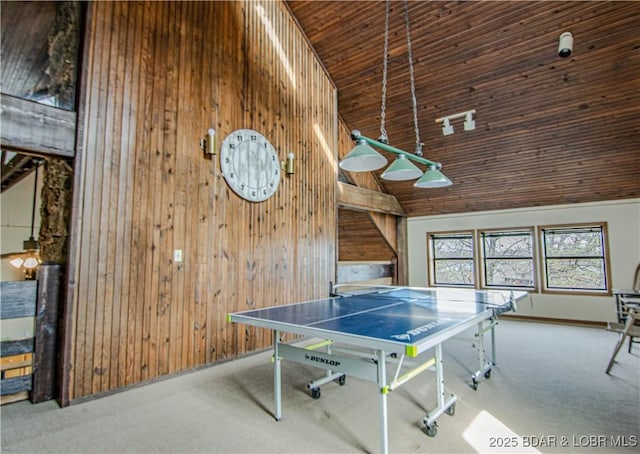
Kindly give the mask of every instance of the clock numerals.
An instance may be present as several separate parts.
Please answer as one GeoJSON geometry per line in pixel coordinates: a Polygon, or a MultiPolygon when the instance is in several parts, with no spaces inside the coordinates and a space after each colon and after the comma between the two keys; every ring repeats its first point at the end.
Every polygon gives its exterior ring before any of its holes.
{"type": "Polygon", "coordinates": [[[220,160],[221,171],[229,187],[239,196],[254,202],[264,201],[273,195],[277,189],[281,178],[280,163],[276,151],[269,141],[258,132],[248,129],[241,129],[235,131],[225,138],[221,147],[220,160]]]}

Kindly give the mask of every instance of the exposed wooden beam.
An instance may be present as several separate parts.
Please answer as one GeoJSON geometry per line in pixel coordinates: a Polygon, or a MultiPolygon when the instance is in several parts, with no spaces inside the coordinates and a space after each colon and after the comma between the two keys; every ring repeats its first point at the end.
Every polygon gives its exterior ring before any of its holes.
{"type": "Polygon", "coordinates": [[[5,94],[0,94],[0,121],[2,125],[0,136],[1,146],[15,150],[31,152],[45,155],[72,158],[75,153],[76,113],[26,100],[5,94]]]}
{"type": "Polygon", "coordinates": [[[396,216],[390,214],[373,212],[369,212],[369,215],[374,224],[392,250],[397,254],[398,250],[397,237],[397,227],[396,216]]]}
{"type": "Polygon", "coordinates": [[[388,194],[370,190],[339,182],[337,184],[337,202],[339,206],[345,208],[391,214],[398,216],[407,216],[395,197],[388,194]]]}
{"type": "Polygon", "coordinates": [[[42,159],[38,158],[29,155],[2,150],[1,157],[1,188],[0,192],[3,192],[16,184],[32,172],[42,159]],[[11,159],[8,159],[11,153],[14,155],[11,159]]]}

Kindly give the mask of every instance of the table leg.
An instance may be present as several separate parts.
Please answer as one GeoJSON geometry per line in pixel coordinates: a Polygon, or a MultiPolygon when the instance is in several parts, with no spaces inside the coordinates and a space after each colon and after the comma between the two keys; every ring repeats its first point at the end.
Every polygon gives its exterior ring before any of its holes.
{"type": "Polygon", "coordinates": [[[484,375],[485,378],[490,378],[491,370],[491,363],[487,362],[484,341],[484,325],[481,321],[478,326],[476,337],[476,346],[478,361],[479,368],[477,372],[472,375],[472,389],[477,390],[481,376],[484,375]]]}
{"type": "Polygon", "coordinates": [[[624,316],[623,318],[623,313],[622,306],[620,298],[621,295],[618,293],[615,294],[616,308],[616,313],[618,321],[618,323],[623,323],[626,321],[624,316]]]}
{"type": "Polygon", "coordinates": [[[385,351],[381,350],[377,352],[377,355],[378,389],[380,394],[380,450],[382,454],[388,454],[388,427],[387,404],[387,394],[388,392],[386,382],[386,355],[385,351]]]}
{"type": "Polygon", "coordinates": [[[431,437],[435,436],[437,433],[437,418],[443,413],[453,416],[455,412],[455,403],[457,398],[453,393],[447,397],[445,394],[444,373],[443,357],[442,348],[442,343],[435,345],[436,386],[437,398],[437,406],[423,418],[423,422],[425,426],[427,435],[431,437]]]}
{"type": "Polygon", "coordinates": [[[495,325],[493,320],[491,320],[492,325],[491,329],[491,333],[492,353],[492,363],[495,367],[497,361],[496,356],[496,348],[495,329],[495,325]]]}
{"type": "Polygon", "coordinates": [[[273,330],[274,341],[274,385],[275,407],[275,417],[276,421],[280,421],[282,414],[281,391],[281,362],[279,354],[279,343],[280,343],[278,330],[273,330]]]}
{"type": "Polygon", "coordinates": [[[438,408],[445,408],[445,395],[443,363],[442,344],[440,343],[435,346],[436,368],[436,376],[437,400],[438,408]]]}

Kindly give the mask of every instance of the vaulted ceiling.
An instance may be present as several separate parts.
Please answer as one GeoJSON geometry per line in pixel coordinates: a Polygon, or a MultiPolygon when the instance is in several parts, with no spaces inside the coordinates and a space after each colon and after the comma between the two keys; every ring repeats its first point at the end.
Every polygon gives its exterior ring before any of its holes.
{"type": "MultiPolygon", "coordinates": [[[[443,163],[443,171],[454,183],[451,187],[435,189],[415,189],[412,182],[379,181],[386,192],[395,195],[409,217],[414,216],[640,197],[640,34],[640,5],[636,2],[562,1],[488,2],[409,1],[408,8],[420,138],[424,144],[425,158],[443,163]],[[444,137],[435,119],[475,108],[476,130],[463,132],[461,119],[453,121],[455,133],[444,137]],[[557,53],[559,35],[569,30],[575,38],[572,56],[561,59],[557,53]]],[[[380,135],[384,41],[385,1],[292,1],[286,2],[337,87],[339,111],[346,126],[374,139],[380,135]]],[[[416,148],[403,0],[390,2],[390,23],[385,123],[391,145],[410,152],[416,148]]],[[[47,25],[13,28],[4,19],[21,13],[22,21],[51,20],[52,13],[42,12],[53,5],[48,2],[3,2],[2,91],[7,93],[6,80],[22,82],[26,95],[36,96],[45,83],[28,75],[44,73],[32,67],[46,60],[46,47],[19,63],[12,60],[29,41],[47,42],[32,34],[47,29],[47,25]]]]}
{"type": "MultiPolygon", "coordinates": [[[[454,183],[451,187],[435,189],[414,189],[413,181],[401,182],[380,181],[386,192],[395,195],[409,216],[475,211],[640,197],[640,4],[633,2],[475,2],[409,1],[408,6],[420,138],[425,144],[425,158],[443,163],[443,171],[454,183]],[[476,130],[463,132],[462,120],[453,121],[455,133],[444,137],[435,118],[475,109],[476,130]],[[567,58],[558,57],[558,37],[568,30],[574,37],[573,53],[567,58]]],[[[380,136],[385,14],[385,1],[290,1],[286,2],[337,87],[339,112],[347,127],[375,139],[380,136]]],[[[403,2],[391,1],[385,125],[391,145],[412,153],[416,144],[403,2]]]]}

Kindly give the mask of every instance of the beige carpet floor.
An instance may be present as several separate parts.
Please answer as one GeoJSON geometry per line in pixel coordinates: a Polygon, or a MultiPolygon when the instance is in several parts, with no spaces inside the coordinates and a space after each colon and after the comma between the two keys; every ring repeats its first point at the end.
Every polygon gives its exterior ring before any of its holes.
{"type": "MultiPolygon", "coordinates": [[[[55,401],[34,405],[24,401],[3,406],[0,410],[2,453],[338,453],[379,451],[378,396],[375,385],[349,376],[344,387],[331,382],[323,387],[321,399],[311,399],[305,385],[323,372],[285,361],[283,365],[283,419],[277,423],[273,417],[273,377],[270,351],[59,409],[55,401]]],[[[640,452],[640,345],[630,354],[624,348],[610,376],[603,372],[618,337],[605,329],[505,320],[497,327],[498,358],[490,380],[483,380],[476,392],[470,386],[470,375],[477,368],[471,332],[445,343],[445,380],[447,390],[458,395],[455,416],[441,415],[436,437],[426,436],[421,420],[436,400],[434,374],[429,371],[389,395],[389,446],[392,453],[523,452],[640,452]]]]}

